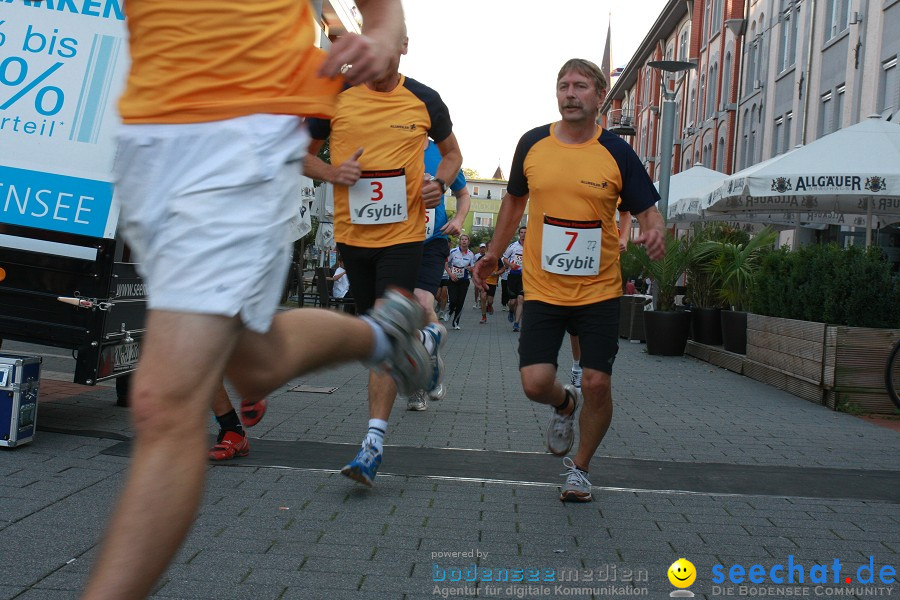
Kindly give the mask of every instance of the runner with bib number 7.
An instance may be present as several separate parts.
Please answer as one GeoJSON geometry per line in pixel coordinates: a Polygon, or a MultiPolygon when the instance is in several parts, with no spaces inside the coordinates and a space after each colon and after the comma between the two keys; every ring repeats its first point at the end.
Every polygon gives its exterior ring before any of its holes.
{"type": "Polygon", "coordinates": [[[618,346],[619,298],[622,294],[618,233],[615,216],[617,209],[633,213],[639,221],[641,233],[634,241],[644,245],[651,258],[658,261],[664,254],[664,222],[654,203],[660,198],[638,157],[625,141],[597,125],[597,117],[607,89],[607,81],[597,66],[581,58],[567,61],[558,73],[556,93],[561,120],[529,131],[520,140],[513,159],[507,193],[502,200],[493,242],[483,259],[476,264],[473,274],[476,285],[483,289],[496,261],[498,247],[511,237],[528,204],[530,230],[523,254],[524,313],[519,346],[521,379],[526,396],[532,401],[552,406],[547,438],[548,451],[564,457],[565,481],[559,498],[564,501],[586,502],[592,500],[588,467],[612,419],[611,372],[618,346]],[[556,377],[558,355],[567,326],[578,332],[582,347],[581,364],[583,371],[581,393],[572,385],[562,385],[556,377]],[[579,441],[574,460],[566,456],[574,445],[576,412],[583,393],[583,405],[579,420],[579,441]]]}

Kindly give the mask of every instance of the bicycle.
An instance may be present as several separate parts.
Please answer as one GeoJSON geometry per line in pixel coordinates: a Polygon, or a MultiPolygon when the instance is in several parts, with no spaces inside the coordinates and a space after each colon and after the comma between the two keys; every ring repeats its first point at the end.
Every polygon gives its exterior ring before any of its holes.
{"type": "Polygon", "coordinates": [[[887,391],[890,398],[896,407],[900,410],[900,339],[898,339],[890,353],[887,362],[885,374],[885,382],[887,391]]]}

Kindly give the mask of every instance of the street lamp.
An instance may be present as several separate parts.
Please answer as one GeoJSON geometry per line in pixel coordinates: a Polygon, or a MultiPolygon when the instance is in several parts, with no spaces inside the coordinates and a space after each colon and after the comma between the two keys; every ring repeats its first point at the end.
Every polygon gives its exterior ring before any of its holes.
{"type": "Polygon", "coordinates": [[[679,81],[674,90],[670,91],[668,87],[669,76],[685,71],[696,68],[696,64],[686,61],[662,60],[660,61],[649,61],[646,65],[663,73],[661,81],[663,99],[662,105],[661,141],[659,171],[659,190],[661,198],[659,207],[663,220],[667,220],[669,186],[672,167],[671,163],[674,144],[675,112],[675,99],[678,91],[684,80],[679,81]]]}

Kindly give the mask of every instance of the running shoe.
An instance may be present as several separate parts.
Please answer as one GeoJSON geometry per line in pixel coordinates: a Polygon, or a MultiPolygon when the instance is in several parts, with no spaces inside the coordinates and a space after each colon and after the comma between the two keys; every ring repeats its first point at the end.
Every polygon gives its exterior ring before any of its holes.
{"type": "Polygon", "coordinates": [[[264,398],[259,400],[241,400],[240,412],[241,424],[245,427],[252,427],[258,423],[264,416],[267,410],[267,399],[264,398]]]}
{"type": "Polygon", "coordinates": [[[574,443],[574,430],[575,418],[578,406],[578,390],[569,384],[563,387],[566,392],[567,398],[574,402],[574,407],[572,412],[567,415],[561,415],[551,406],[551,417],[547,432],[547,447],[550,452],[558,456],[565,456],[571,449],[574,443]]]}
{"type": "Polygon", "coordinates": [[[341,469],[342,474],[352,479],[369,487],[373,487],[373,482],[382,461],[382,452],[378,451],[366,438],[363,443],[361,449],[353,460],[341,469]]]}
{"type": "Polygon", "coordinates": [[[422,330],[425,335],[430,337],[433,343],[430,355],[432,370],[431,378],[428,386],[423,389],[427,392],[431,392],[442,384],[444,375],[444,362],[440,354],[440,350],[444,343],[446,335],[446,330],[442,325],[435,323],[430,323],[422,330]]]}
{"type": "Polygon", "coordinates": [[[513,327],[512,331],[515,332],[520,332],[520,326],[518,322],[514,322],[516,323],[513,323],[513,327]]]}
{"type": "Polygon", "coordinates": [[[487,314],[492,315],[494,314],[494,310],[492,305],[488,305],[487,310],[487,314]]]}
{"type": "Polygon", "coordinates": [[[568,457],[564,457],[563,462],[566,471],[560,475],[567,477],[564,485],[561,489],[560,500],[564,502],[588,502],[592,501],[591,488],[591,484],[587,477],[585,472],[576,467],[574,461],[568,457]]]}
{"type": "Polygon", "coordinates": [[[583,371],[582,369],[572,369],[571,373],[571,385],[580,390],[581,386],[583,371]]]}
{"type": "Polygon", "coordinates": [[[420,391],[407,398],[407,410],[412,411],[423,411],[427,409],[427,399],[428,395],[425,391],[420,391]]]}
{"type": "Polygon", "coordinates": [[[400,395],[409,396],[419,389],[430,389],[434,370],[431,366],[432,357],[421,342],[419,332],[423,325],[423,311],[412,294],[399,288],[393,287],[387,290],[380,303],[369,312],[369,317],[381,327],[391,340],[392,348],[391,355],[377,368],[387,373],[395,380],[400,395]]]}
{"type": "Polygon", "coordinates": [[[428,392],[428,396],[433,400],[437,401],[441,400],[446,396],[447,386],[442,382],[437,385],[434,389],[428,392]]]}
{"type": "Polygon", "coordinates": [[[479,322],[481,324],[486,324],[487,322],[486,314],[485,316],[484,314],[479,322]]]}
{"type": "Polygon", "coordinates": [[[233,431],[225,431],[218,442],[209,449],[208,454],[210,460],[217,461],[231,460],[237,457],[248,456],[250,448],[249,442],[246,436],[233,431]]]}

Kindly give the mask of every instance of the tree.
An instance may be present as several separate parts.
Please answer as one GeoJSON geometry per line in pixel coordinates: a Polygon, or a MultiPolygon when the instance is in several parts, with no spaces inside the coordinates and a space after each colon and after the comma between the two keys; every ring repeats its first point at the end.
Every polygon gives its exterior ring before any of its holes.
{"type": "Polygon", "coordinates": [[[466,178],[467,179],[479,179],[480,177],[478,172],[474,169],[466,167],[462,167],[461,171],[466,178]]]}

